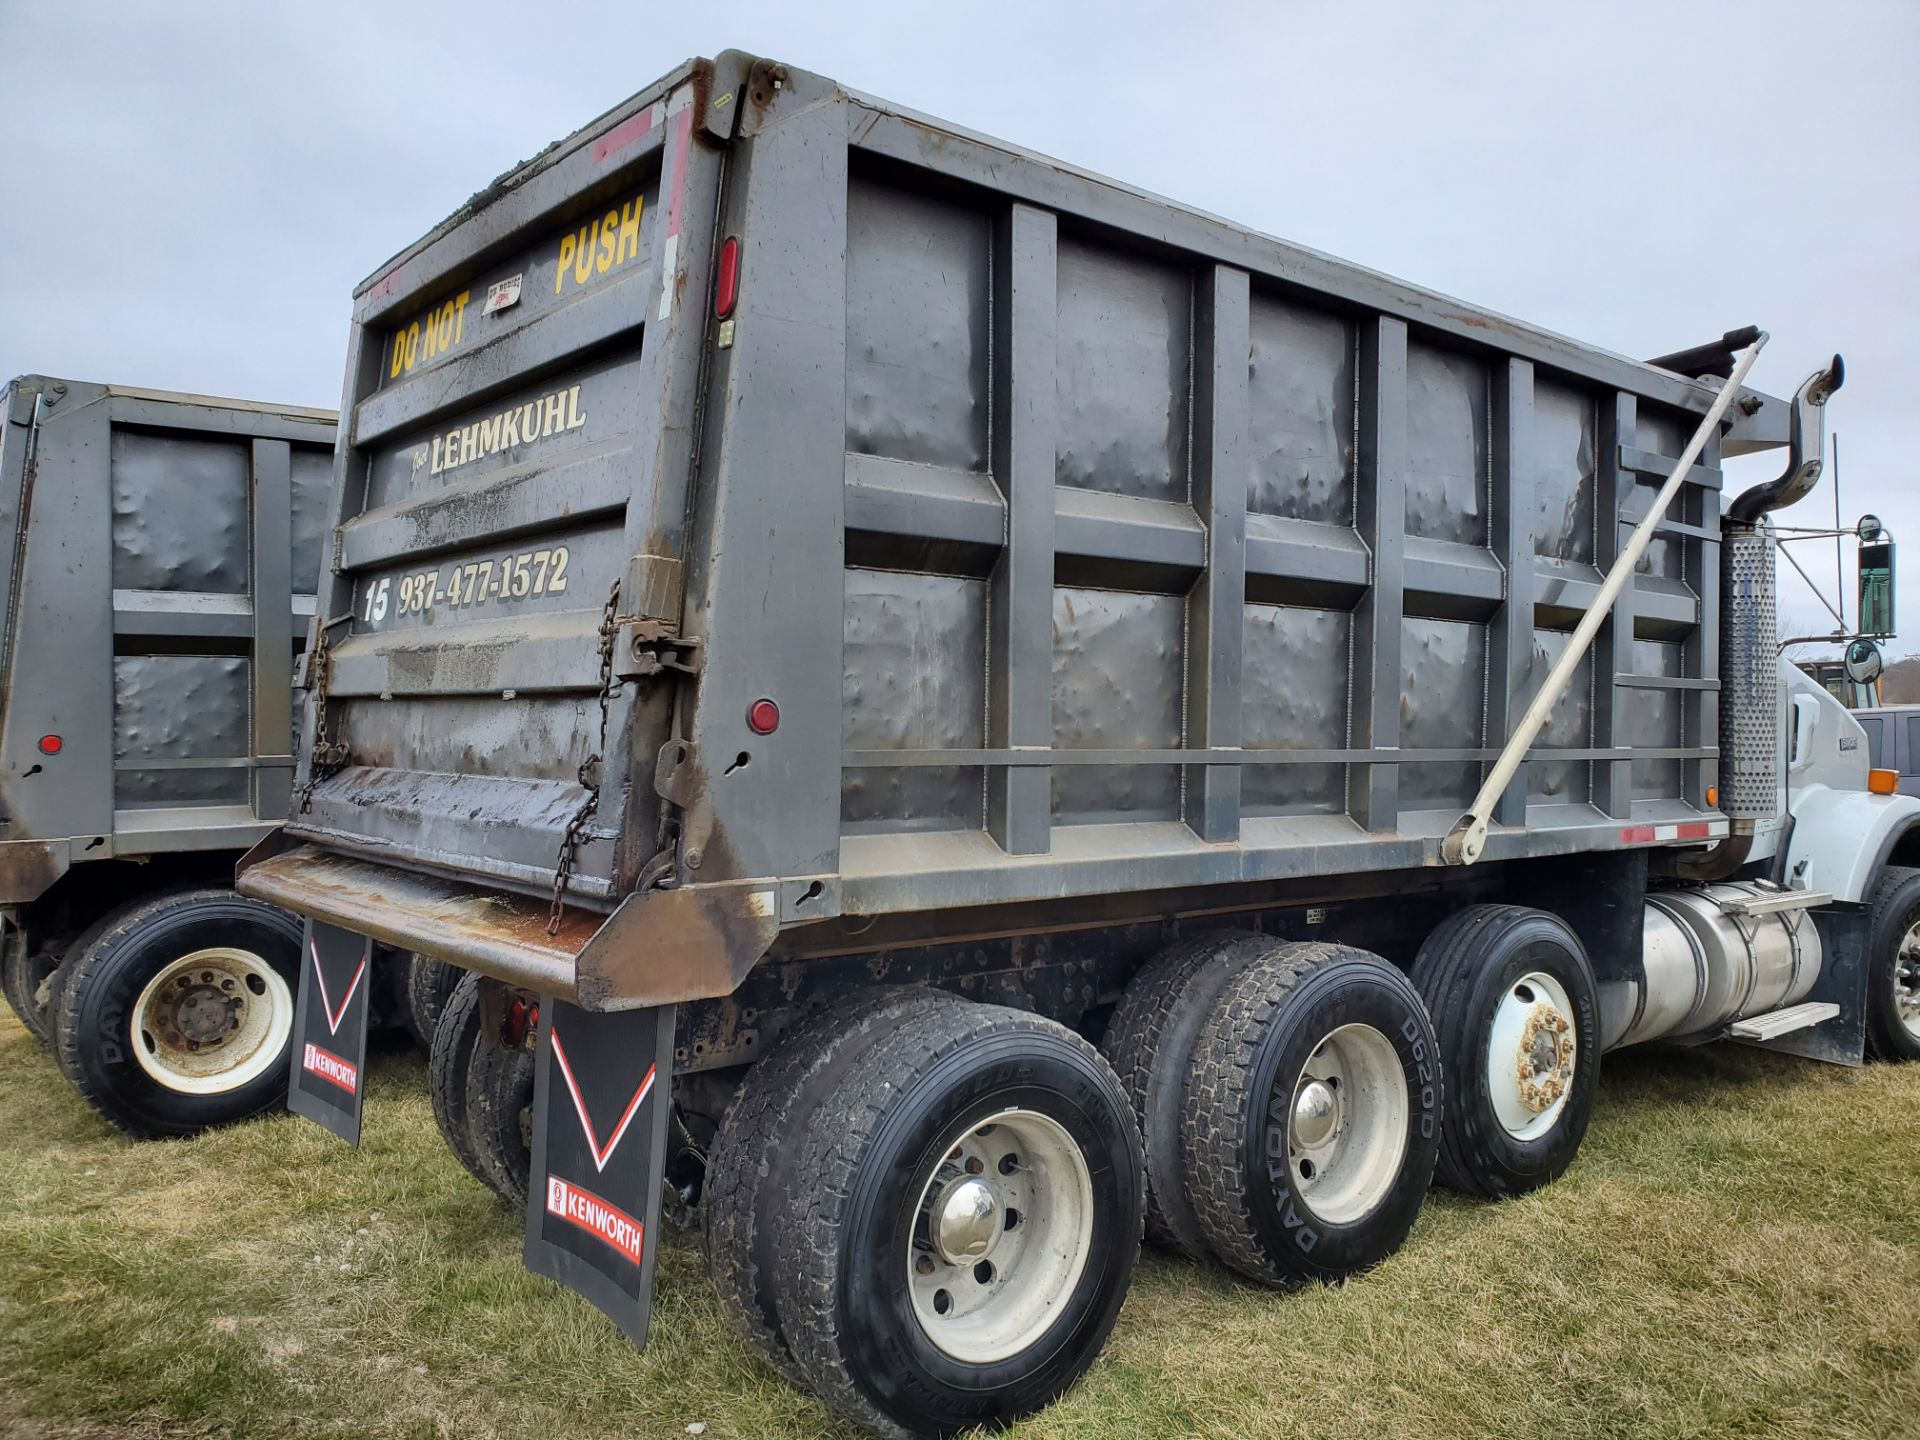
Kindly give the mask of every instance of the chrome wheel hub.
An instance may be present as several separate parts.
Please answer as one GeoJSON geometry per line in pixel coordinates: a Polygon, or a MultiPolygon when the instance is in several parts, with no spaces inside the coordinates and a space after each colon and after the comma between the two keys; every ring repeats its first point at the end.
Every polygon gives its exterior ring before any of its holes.
{"type": "Polygon", "coordinates": [[[1296,1191],[1313,1214],[1325,1223],[1352,1223],[1367,1214],[1386,1196],[1399,1172],[1407,1141],[1409,1090],[1396,1050],[1383,1032],[1361,1023],[1337,1028],[1315,1048],[1295,1081],[1287,1134],[1288,1162],[1296,1191]]]}
{"type": "Polygon", "coordinates": [[[1293,1111],[1293,1135],[1298,1145],[1305,1149],[1322,1149],[1336,1132],[1340,1120],[1337,1093],[1325,1080],[1308,1078],[1297,1089],[1293,1111]]]}
{"type": "Polygon", "coordinates": [[[991,1254],[1001,1234],[1002,1206],[995,1189],[984,1180],[970,1177],[952,1179],[939,1193],[933,1204],[929,1219],[934,1250],[946,1264],[956,1266],[978,1262],[991,1254]]]}
{"type": "Polygon", "coordinates": [[[1565,988],[1556,979],[1539,971],[1516,979],[1498,1003],[1489,1032],[1486,1065],[1490,1096],[1497,1119],[1508,1133],[1519,1139],[1535,1139],[1549,1131],[1564,1111],[1575,1076],[1577,1053],[1573,1006],[1565,988]]]}
{"type": "Polygon", "coordinates": [[[1894,962],[1892,979],[1896,1014],[1902,1026],[1912,1035],[1920,1038],[1920,924],[1915,924],[1904,936],[1894,962]]]}
{"type": "Polygon", "coordinates": [[[1059,1316],[1083,1274],[1092,1247],[1094,1199],[1090,1172],[1077,1142],[1057,1121],[1036,1111],[1009,1108],[972,1123],[954,1137],[922,1189],[906,1257],[906,1279],[911,1307],[926,1336],[942,1351],[963,1362],[982,1364],[1008,1358],[1038,1340],[1059,1316]]]}

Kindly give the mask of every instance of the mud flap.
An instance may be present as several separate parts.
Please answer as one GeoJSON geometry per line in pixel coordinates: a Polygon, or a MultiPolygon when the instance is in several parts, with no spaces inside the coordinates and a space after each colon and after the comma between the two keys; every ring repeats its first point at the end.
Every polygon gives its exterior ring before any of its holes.
{"type": "Polygon", "coordinates": [[[372,944],[370,938],[311,919],[303,934],[301,980],[297,999],[288,1109],[319,1124],[353,1146],[360,1142],[372,944]]]}
{"type": "Polygon", "coordinates": [[[674,1005],[596,1015],[544,996],[538,1028],[531,1166],[524,1253],[526,1267],[576,1291],[603,1312],[638,1346],[646,1344],[670,1109],[674,1005]]]}

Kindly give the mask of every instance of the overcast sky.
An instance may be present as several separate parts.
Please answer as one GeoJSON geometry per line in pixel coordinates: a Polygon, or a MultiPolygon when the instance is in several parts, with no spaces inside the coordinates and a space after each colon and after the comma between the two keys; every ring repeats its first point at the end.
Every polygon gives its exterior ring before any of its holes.
{"type": "MultiPolygon", "coordinates": [[[[0,0],[0,375],[30,373],[336,406],[352,286],[498,173],[694,55],[744,48],[1606,348],[1642,357],[1701,342],[1748,322],[1772,332],[1753,383],[1783,396],[1834,349],[1846,354],[1850,378],[1829,413],[1842,441],[1845,514],[1877,511],[1920,566],[1920,511],[1912,459],[1920,444],[1920,3],[1745,4],[1097,3],[784,5],[504,4],[34,3],[0,0]]],[[[1920,568],[1902,586],[1900,654],[1920,649],[1920,568]]],[[[1831,623],[1806,591],[1789,588],[1784,614],[1822,628],[1831,623]]],[[[1832,595],[1833,553],[1825,543],[1799,550],[1832,595]]],[[[1832,519],[1832,492],[1824,487],[1792,520],[1832,519]]],[[[1736,482],[1765,478],[1771,459],[1740,466],[1736,482]]]]}

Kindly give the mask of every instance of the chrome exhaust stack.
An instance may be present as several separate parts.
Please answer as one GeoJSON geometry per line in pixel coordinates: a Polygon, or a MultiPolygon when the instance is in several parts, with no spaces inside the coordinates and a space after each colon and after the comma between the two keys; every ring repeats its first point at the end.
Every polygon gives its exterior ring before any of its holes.
{"type": "Polygon", "coordinates": [[[1776,585],[1776,540],[1764,517],[1805,497],[1819,480],[1824,464],[1824,405],[1845,381],[1843,358],[1836,354],[1828,366],[1809,375],[1794,394],[1791,411],[1789,455],[1785,471],[1774,480],[1741,493],[1729,504],[1722,523],[1722,612],[1724,631],[1721,657],[1719,807],[1731,819],[1730,838],[1712,851],[1677,862],[1673,870],[1689,879],[1714,880],[1733,874],[1746,859],[1756,827],[1779,816],[1779,646],[1776,585]]]}

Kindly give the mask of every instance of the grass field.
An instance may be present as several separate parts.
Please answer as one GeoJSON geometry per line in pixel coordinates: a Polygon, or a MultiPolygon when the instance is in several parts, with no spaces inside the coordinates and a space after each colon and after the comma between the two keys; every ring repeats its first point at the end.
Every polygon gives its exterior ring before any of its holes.
{"type": "MultiPolygon", "coordinates": [[[[1920,1434],[1920,1066],[1843,1071],[1729,1047],[1611,1057],[1593,1130],[1573,1171],[1543,1194],[1495,1206],[1436,1194],[1404,1251],[1376,1272],[1346,1286],[1280,1297],[1213,1270],[1148,1256],[1103,1360],[1066,1400],[1015,1430],[1017,1437],[1151,1437],[1722,1436],[1888,1437],[1920,1434]]],[[[9,1015],[0,1036],[0,1434],[118,1440],[131,1436],[667,1437],[701,1421],[710,1439],[840,1435],[821,1409],[751,1361],[723,1327],[690,1240],[662,1251],[653,1345],[638,1355],[586,1304],[520,1269],[518,1222],[460,1170],[434,1132],[417,1057],[392,1052],[374,1063],[364,1148],[351,1152],[309,1124],[282,1115],[189,1142],[133,1145],[97,1122],[9,1015]]]]}

